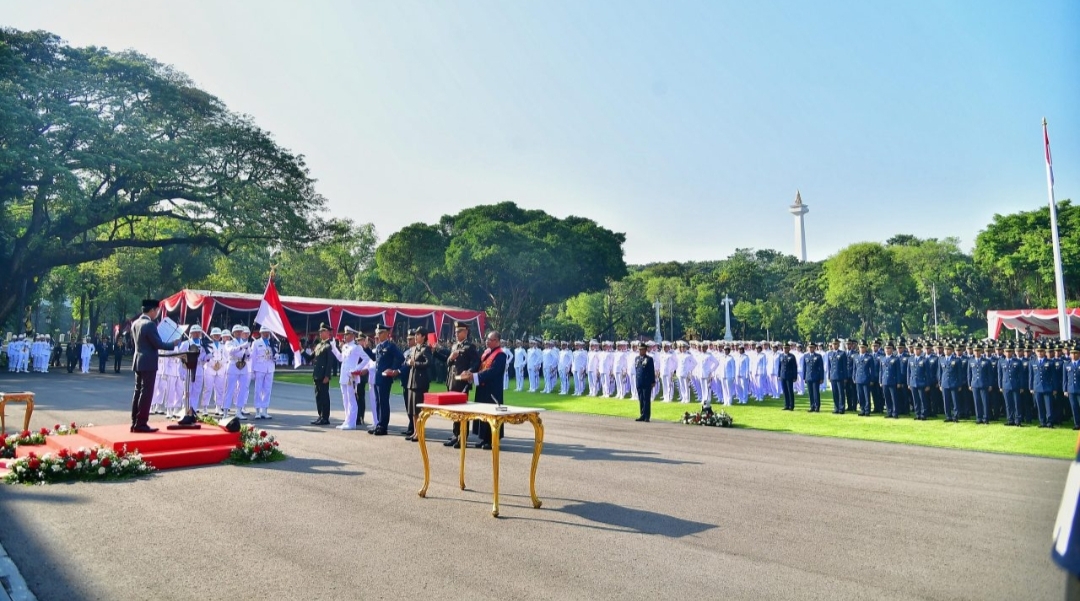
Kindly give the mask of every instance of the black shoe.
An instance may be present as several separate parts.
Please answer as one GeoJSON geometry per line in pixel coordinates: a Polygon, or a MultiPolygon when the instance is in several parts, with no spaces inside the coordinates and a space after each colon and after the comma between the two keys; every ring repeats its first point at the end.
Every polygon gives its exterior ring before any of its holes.
{"type": "Polygon", "coordinates": [[[400,432],[400,435],[407,437],[411,436],[415,433],[411,430],[408,430],[400,432]]]}
{"type": "Polygon", "coordinates": [[[158,428],[154,428],[144,424],[145,425],[137,425],[131,428],[131,432],[140,433],[153,433],[158,431],[158,428]]]}
{"type": "Polygon", "coordinates": [[[310,422],[311,425],[319,425],[322,423],[322,419],[321,418],[317,418],[317,419],[310,422]]]}
{"type": "MultiPolygon", "coordinates": [[[[463,442],[460,438],[454,442],[451,446],[456,449],[460,449],[463,442]]],[[[468,446],[467,439],[464,442],[465,445],[468,446]]]]}
{"type": "Polygon", "coordinates": [[[447,447],[452,447],[459,448],[456,446],[458,442],[458,437],[452,437],[452,438],[444,442],[443,445],[447,447]]]}
{"type": "Polygon", "coordinates": [[[489,442],[482,442],[478,444],[477,443],[476,448],[484,450],[491,450],[493,445],[489,442]]]}
{"type": "Polygon", "coordinates": [[[374,434],[376,429],[374,428],[370,428],[366,431],[369,435],[373,435],[374,434]]]}
{"type": "Polygon", "coordinates": [[[646,420],[642,417],[640,417],[634,420],[637,422],[642,422],[646,420]]]}
{"type": "Polygon", "coordinates": [[[387,435],[387,431],[380,428],[374,430],[373,435],[378,436],[383,436],[387,435]]]}

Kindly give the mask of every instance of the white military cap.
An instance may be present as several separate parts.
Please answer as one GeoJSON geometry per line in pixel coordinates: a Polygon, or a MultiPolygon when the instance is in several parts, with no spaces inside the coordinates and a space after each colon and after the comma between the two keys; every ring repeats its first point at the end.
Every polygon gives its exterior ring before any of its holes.
{"type": "Polygon", "coordinates": [[[241,332],[244,330],[244,326],[241,325],[241,324],[237,324],[232,327],[231,331],[234,332],[241,332]]]}
{"type": "Polygon", "coordinates": [[[189,329],[189,333],[203,333],[203,332],[202,328],[197,324],[193,324],[189,329]]]}
{"type": "Polygon", "coordinates": [[[686,341],[681,340],[676,343],[678,347],[687,347],[688,345],[686,341]]]}
{"type": "Polygon", "coordinates": [[[589,344],[590,346],[595,345],[599,346],[599,342],[597,340],[593,339],[589,341],[589,344]]]}
{"type": "Polygon", "coordinates": [[[616,342],[616,345],[620,345],[624,346],[627,345],[627,342],[621,340],[616,342]]]}
{"type": "Polygon", "coordinates": [[[646,342],[646,346],[651,347],[655,347],[657,342],[650,340],[646,342]]]}
{"type": "Polygon", "coordinates": [[[605,340],[602,342],[602,346],[612,346],[612,345],[611,341],[605,340]]]}
{"type": "Polygon", "coordinates": [[[347,326],[344,326],[344,333],[358,334],[361,333],[357,330],[350,327],[352,326],[345,325],[347,326]]]}
{"type": "Polygon", "coordinates": [[[221,333],[222,337],[226,337],[233,338],[233,337],[230,330],[222,330],[221,333]]]}
{"type": "Polygon", "coordinates": [[[246,326],[243,326],[242,329],[243,332],[246,333],[250,334],[251,332],[250,328],[246,326]]]}
{"type": "Polygon", "coordinates": [[[210,333],[211,336],[217,335],[221,335],[222,334],[222,330],[218,327],[213,327],[210,333]]]}

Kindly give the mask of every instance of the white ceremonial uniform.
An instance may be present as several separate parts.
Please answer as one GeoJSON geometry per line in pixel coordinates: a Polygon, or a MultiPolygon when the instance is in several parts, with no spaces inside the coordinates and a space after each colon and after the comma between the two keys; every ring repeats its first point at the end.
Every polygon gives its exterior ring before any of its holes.
{"type": "Polygon", "coordinates": [[[269,334],[265,333],[258,339],[251,342],[251,366],[255,387],[254,403],[256,415],[267,416],[270,403],[276,365],[276,353],[268,338],[269,334]]]}
{"type": "Polygon", "coordinates": [[[356,386],[360,378],[359,372],[368,371],[373,364],[361,345],[354,343],[345,343],[339,347],[336,342],[331,346],[331,350],[341,363],[339,385],[342,394],[345,417],[339,429],[348,430],[355,429],[358,422],[363,420],[358,411],[358,403],[356,397],[356,386]]]}
{"type": "Polygon", "coordinates": [[[527,352],[527,365],[529,381],[529,392],[537,392],[540,388],[540,377],[542,369],[542,365],[543,361],[542,352],[539,348],[534,347],[530,347],[527,352]]]}
{"type": "Polygon", "coordinates": [[[767,358],[768,380],[769,385],[768,396],[774,398],[778,398],[780,394],[779,375],[779,366],[782,355],[774,350],[770,349],[766,354],[767,358]]]}
{"type": "Polygon", "coordinates": [[[15,372],[17,362],[15,356],[15,340],[10,340],[6,345],[6,349],[8,369],[9,372],[15,372]]]}
{"type": "Polygon", "coordinates": [[[687,403],[691,402],[691,383],[693,371],[695,367],[695,359],[688,351],[680,350],[676,355],[676,360],[675,375],[679,384],[680,402],[687,403]]]}
{"type": "MultiPolygon", "coordinates": [[[[199,340],[192,339],[186,340],[177,347],[177,350],[185,352],[192,348],[198,348],[200,352],[199,358],[196,365],[194,377],[191,381],[189,401],[190,406],[193,410],[198,411],[205,380],[205,361],[208,355],[205,348],[202,343],[201,337],[199,340]]],[[[181,361],[180,367],[181,379],[181,392],[183,389],[183,377],[190,377],[181,361]]]]}
{"type": "Polygon", "coordinates": [[[570,390],[570,377],[573,367],[573,352],[567,348],[559,350],[558,366],[558,370],[560,385],[560,394],[565,395],[569,394],[570,390]]]}
{"type": "Polygon", "coordinates": [[[18,353],[19,359],[18,363],[19,367],[18,371],[24,373],[28,373],[29,361],[29,344],[25,339],[19,340],[19,349],[18,353]]]}
{"type": "Polygon", "coordinates": [[[543,394],[553,393],[558,376],[559,352],[553,346],[544,350],[542,356],[542,363],[544,382],[543,394]]]}
{"type": "Polygon", "coordinates": [[[795,355],[798,367],[797,370],[797,378],[798,378],[794,384],[795,393],[800,395],[805,393],[805,384],[803,380],[804,376],[803,369],[803,357],[805,353],[793,350],[792,353],[795,355]]]}
{"type": "Polygon", "coordinates": [[[755,399],[759,401],[763,400],[768,391],[767,355],[763,352],[754,351],[751,360],[751,376],[753,395],[755,399]]]}
{"type": "Polygon", "coordinates": [[[225,350],[225,343],[211,340],[209,344],[209,351],[206,355],[203,371],[203,381],[201,398],[199,404],[200,410],[208,409],[211,395],[213,395],[215,407],[220,411],[222,406],[225,393],[226,375],[228,360],[225,350]]]}
{"type": "Polygon", "coordinates": [[[246,399],[240,393],[246,394],[248,388],[245,384],[248,378],[247,369],[249,346],[246,342],[235,339],[226,345],[226,350],[229,361],[226,373],[226,390],[223,411],[227,414],[230,409],[234,409],[238,415],[246,399]]]}
{"type": "Polygon", "coordinates": [[[601,368],[601,352],[597,349],[589,349],[587,357],[586,370],[588,375],[589,389],[590,396],[599,397],[601,392],[601,378],[600,374],[601,368]]]}
{"type": "Polygon", "coordinates": [[[675,350],[661,351],[662,359],[659,368],[660,368],[661,382],[663,390],[663,398],[664,402],[673,402],[675,398],[675,374],[677,359],[677,353],[675,350]]]}
{"type": "Polygon", "coordinates": [[[614,355],[612,351],[608,350],[601,350],[599,355],[600,363],[600,367],[599,372],[604,396],[611,398],[615,395],[614,376],[614,355]]]}
{"type": "Polygon", "coordinates": [[[626,387],[630,398],[635,401],[638,401],[636,375],[636,362],[639,355],[639,350],[635,347],[624,355],[626,387]]]}
{"type": "Polygon", "coordinates": [[[741,351],[735,355],[736,363],[736,390],[737,396],[741,404],[745,404],[748,399],[750,380],[750,361],[748,355],[741,351]]]}
{"type": "Polygon", "coordinates": [[[723,404],[726,406],[731,406],[735,395],[737,368],[735,357],[729,353],[725,353],[722,358],[722,362],[718,368],[721,384],[721,390],[723,397],[723,404]]]}
{"type": "Polygon", "coordinates": [[[521,346],[517,346],[514,350],[513,355],[513,363],[515,371],[515,385],[516,391],[521,392],[524,387],[525,376],[527,360],[527,353],[525,348],[521,346]]]}
{"type": "Polygon", "coordinates": [[[621,399],[626,397],[626,350],[617,347],[622,345],[617,345],[616,350],[611,353],[612,368],[612,372],[614,380],[614,396],[621,399]]]}
{"type": "Polygon", "coordinates": [[[182,393],[183,395],[182,383],[180,379],[180,367],[178,358],[168,357],[162,359],[163,363],[161,365],[163,369],[159,373],[159,377],[163,390],[162,401],[165,407],[166,416],[174,415],[179,416],[182,403],[182,393]]]}
{"type": "Polygon", "coordinates": [[[571,361],[574,386],[574,395],[581,396],[585,395],[585,384],[588,365],[589,353],[584,348],[580,348],[573,351],[571,361]]]}
{"type": "Polygon", "coordinates": [[[93,354],[95,354],[95,348],[93,344],[87,343],[83,343],[81,350],[81,373],[89,373],[90,365],[90,360],[93,354]]]}

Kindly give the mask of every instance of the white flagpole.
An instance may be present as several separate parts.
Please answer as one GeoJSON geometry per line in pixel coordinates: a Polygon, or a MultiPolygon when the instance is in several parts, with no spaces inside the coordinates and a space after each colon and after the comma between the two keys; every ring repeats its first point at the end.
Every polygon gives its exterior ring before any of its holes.
{"type": "Polygon", "coordinates": [[[1052,167],[1046,119],[1042,121],[1044,138],[1049,204],[1055,276],[1055,287],[1057,303],[1060,339],[1064,341],[1071,339],[1071,326],[1067,311],[1062,262],[1060,242],[1057,221],[1057,213],[1054,195],[1052,167]]]}

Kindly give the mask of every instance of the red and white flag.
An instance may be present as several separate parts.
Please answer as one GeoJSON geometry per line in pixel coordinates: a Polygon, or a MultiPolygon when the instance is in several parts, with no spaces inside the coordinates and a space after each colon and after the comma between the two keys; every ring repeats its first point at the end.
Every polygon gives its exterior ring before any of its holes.
{"type": "Polygon", "coordinates": [[[300,342],[298,337],[292,328],[285,313],[278,293],[271,277],[268,283],[255,320],[264,330],[268,330],[281,337],[287,339],[293,353],[294,367],[300,367],[302,360],[300,342]]]}

